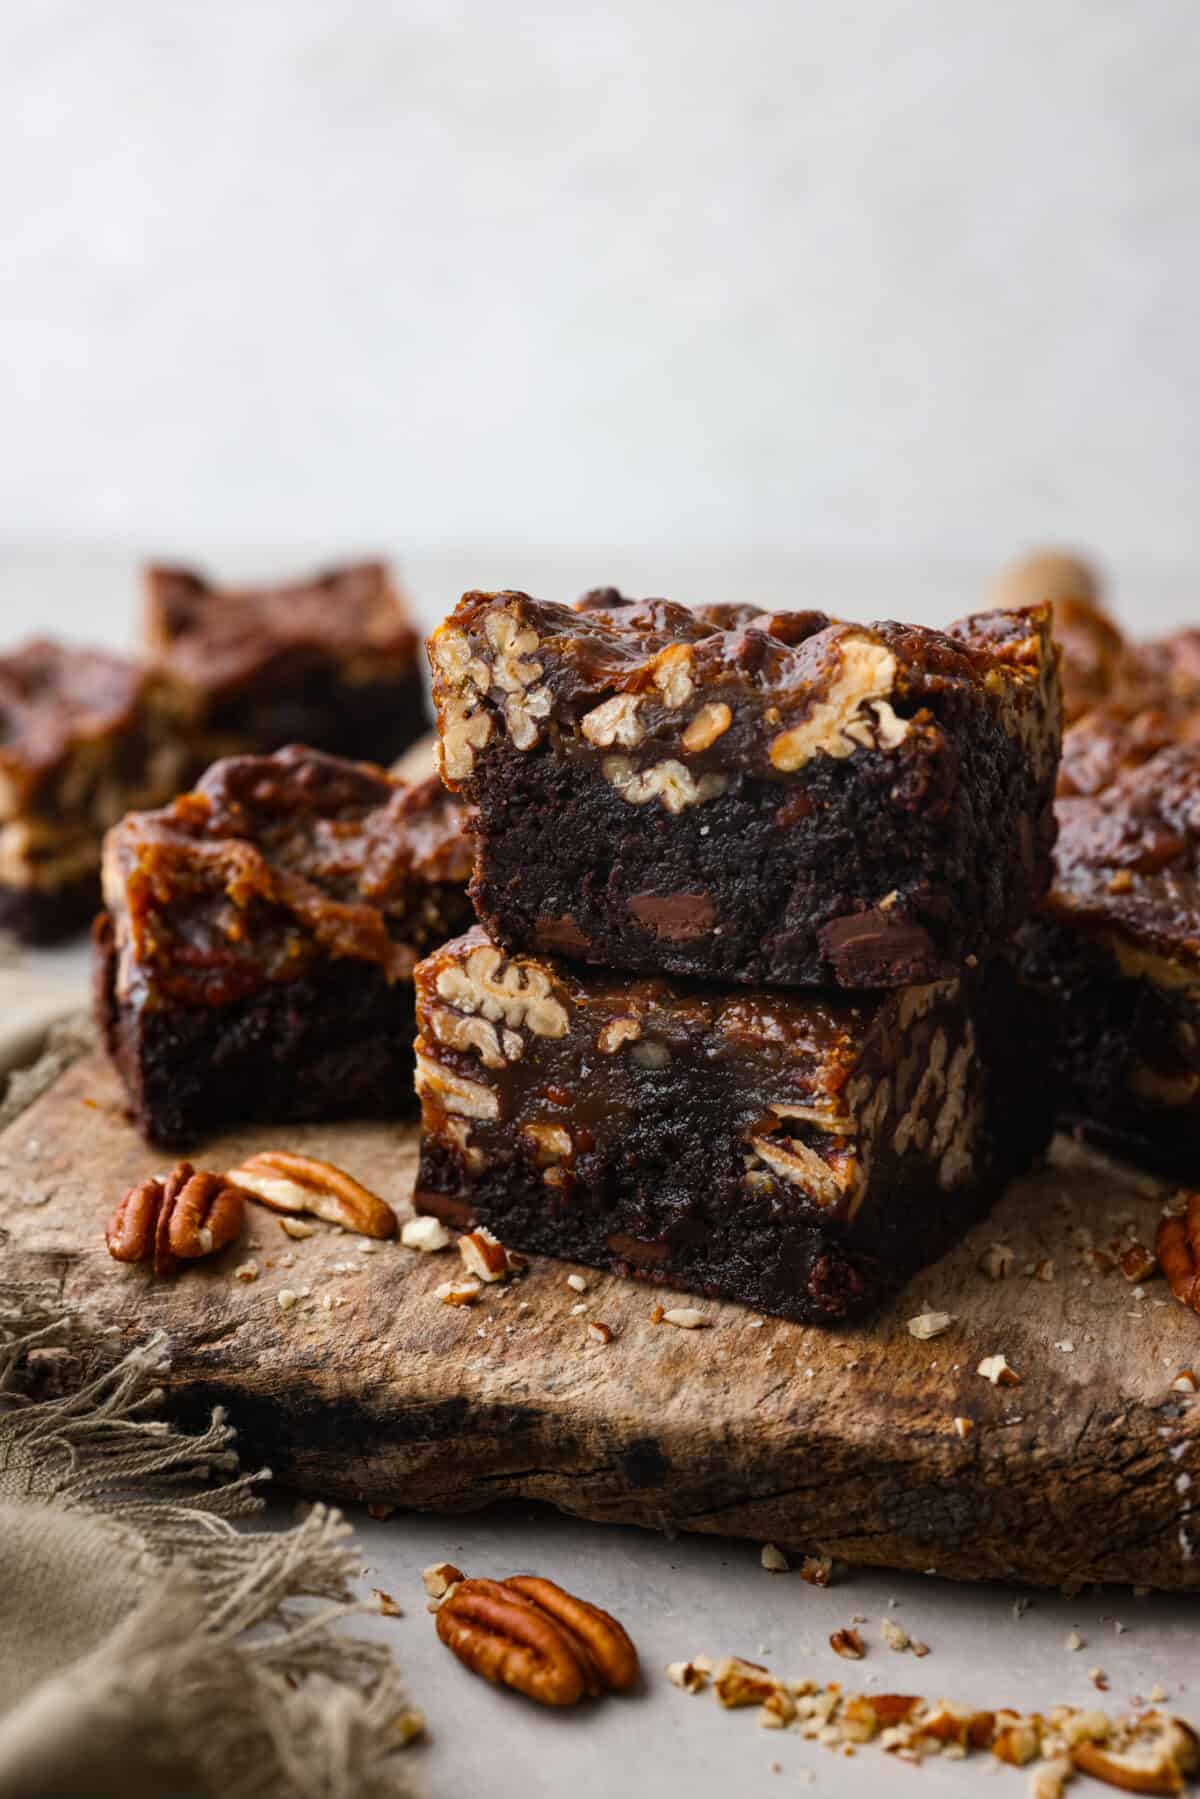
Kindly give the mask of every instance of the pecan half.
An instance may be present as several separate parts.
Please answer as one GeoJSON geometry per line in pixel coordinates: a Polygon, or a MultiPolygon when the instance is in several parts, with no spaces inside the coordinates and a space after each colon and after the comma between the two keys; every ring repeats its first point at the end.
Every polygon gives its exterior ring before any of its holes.
{"type": "Polygon", "coordinates": [[[381,1240],[395,1236],[398,1220],[389,1205],[339,1167],[315,1158],[281,1151],[266,1151],[252,1156],[225,1177],[254,1199],[281,1213],[306,1213],[353,1232],[381,1240]]]}
{"type": "Polygon", "coordinates": [[[637,1653],[627,1633],[612,1616],[597,1606],[577,1598],[547,1579],[533,1576],[513,1576],[503,1583],[552,1617],[589,1663],[593,1672],[595,1692],[629,1690],[637,1681],[639,1670],[637,1653]]]}
{"type": "Polygon", "coordinates": [[[1188,1192],[1184,1212],[1179,1215],[1166,1214],[1160,1220],[1156,1236],[1155,1250],[1172,1293],[1184,1305],[1200,1313],[1200,1192],[1188,1192]]]}
{"type": "Polygon", "coordinates": [[[208,1171],[196,1171],[189,1163],[181,1162],[165,1180],[153,1178],[130,1188],[122,1197],[106,1229],[106,1243],[111,1257],[129,1264],[153,1259],[155,1275],[168,1276],[178,1273],[179,1263],[218,1252],[236,1239],[241,1232],[244,1215],[244,1195],[227,1177],[208,1171]]]}
{"type": "Polygon", "coordinates": [[[438,1635],[466,1667],[494,1683],[506,1685],[545,1705],[565,1708],[588,1696],[627,1690],[637,1680],[639,1659],[622,1627],[606,1613],[543,1579],[518,1576],[506,1581],[467,1578],[450,1587],[436,1614],[438,1635]]]}

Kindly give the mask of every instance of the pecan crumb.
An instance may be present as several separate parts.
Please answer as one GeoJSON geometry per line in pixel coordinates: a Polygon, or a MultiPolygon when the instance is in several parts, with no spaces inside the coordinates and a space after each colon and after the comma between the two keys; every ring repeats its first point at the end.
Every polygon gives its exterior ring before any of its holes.
{"type": "Polygon", "coordinates": [[[600,1320],[591,1320],[587,1326],[587,1335],[589,1340],[603,1346],[612,1342],[614,1337],[614,1331],[608,1324],[600,1320]]]}
{"type": "Polygon", "coordinates": [[[925,1311],[908,1320],[907,1329],[913,1337],[922,1340],[932,1339],[946,1332],[954,1322],[953,1315],[947,1312],[935,1311],[925,1311]]]}
{"type": "Polygon", "coordinates": [[[290,1238],[294,1240],[304,1240],[314,1235],[316,1227],[305,1222],[300,1218],[289,1216],[281,1216],[278,1221],[281,1230],[290,1238]]]}
{"type": "Polygon", "coordinates": [[[452,1236],[440,1219],[431,1215],[419,1215],[406,1221],[401,1230],[401,1242],[403,1246],[427,1253],[435,1253],[450,1247],[452,1236]]]}
{"type": "Polygon", "coordinates": [[[466,1272],[484,1284],[506,1280],[510,1271],[508,1254],[503,1244],[486,1227],[480,1226],[459,1238],[458,1247],[466,1272]]]}
{"type": "Polygon", "coordinates": [[[978,1267],[990,1279],[995,1281],[1007,1278],[1015,1262],[1015,1252],[1008,1245],[993,1242],[980,1259],[978,1267]]]}
{"type": "Polygon", "coordinates": [[[678,1328],[689,1330],[707,1328],[711,1322],[708,1317],[696,1308],[686,1307],[674,1307],[666,1310],[662,1316],[664,1321],[678,1328]]]}
{"type": "Polygon", "coordinates": [[[1011,1368],[1003,1354],[996,1354],[985,1358],[979,1363],[976,1372],[995,1385],[1014,1386],[1020,1383],[1020,1376],[1011,1368]]]}
{"type": "Polygon", "coordinates": [[[831,1648],[841,1657],[856,1660],[863,1659],[866,1653],[866,1647],[859,1632],[854,1627],[846,1627],[832,1633],[829,1639],[831,1648]]]}
{"type": "Polygon", "coordinates": [[[679,1661],[669,1664],[665,1670],[667,1677],[674,1685],[691,1694],[698,1693],[707,1685],[712,1672],[712,1664],[709,1658],[701,1655],[686,1661],[679,1661]]]}
{"type": "Polygon", "coordinates": [[[765,1570],[776,1573],[789,1571],[790,1564],[781,1550],[774,1543],[766,1543],[762,1548],[760,1557],[761,1565],[765,1570]]]}
{"type": "Polygon", "coordinates": [[[434,1297],[445,1304],[453,1306],[464,1306],[474,1304],[482,1291],[482,1284],[478,1279],[464,1278],[457,1280],[449,1280],[442,1283],[434,1289],[434,1297]]]}

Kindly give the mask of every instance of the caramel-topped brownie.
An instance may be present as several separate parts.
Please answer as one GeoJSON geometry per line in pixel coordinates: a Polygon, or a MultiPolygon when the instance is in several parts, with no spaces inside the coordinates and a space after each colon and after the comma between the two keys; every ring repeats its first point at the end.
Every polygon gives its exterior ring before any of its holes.
{"type": "Polygon", "coordinates": [[[424,1137],[415,1204],[461,1227],[482,1222],[510,1248],[562,1256],[639,1278],[734,1300],[803,1322],[831,1322],[863,1313],[922,1264],[941,1254],[986,1208],[1003,1183],[1042,1150],[1050,1132],[1047,1100],[1012,1021],[1017,987],[1010,973],[853,996],[741,990],[579,971],[562,962],[506,956],[477,929],[430,955],[417,969],[417,1065],[424,1137]]]}
{"type": "Polygon", "coordinates": [[[86,924],[98,908],[102,834],[131,807],[158,804],[176,790],[189,758],[185,725],[178,715],[180,699],[169,682],[111,654],[38,639],[0,657],[0,925],[31,942],[51,942],[86,924]]]}
{"type": "Polygon", "coordinates": [[[1049,881],[1060,723],[1058,676],[1047,607],[976,615],[943,632],[894,624],[841,624],[816,611],[764,615],[741,605],[690,610],[663,600],[633,603],[605,590],[570,608],[515,593],[468,594],[430,640],[444,780],[477,808],[479,837],[472,897],[492,939],[514,949],[555,953],[615,968],[753,984],[895,986],[945,977],[995,949],[1034,906],[1049,881]]]}
{"type": "Polygon", "coordinates": [[[1117,1149],[1194,1181],[1200,1140],[1200,712],[1162,707],[1139,715],[1100,707],[1068,731],[1065,747],[1055,881],[1040,913],[1020,934],[1022,972],[1038,994],[1040,1016],[1052,1042],[1059,1104],[1065,1117],[1117,1149]]]}
{"type": "Polygon", "coordinates": [[[146,570],[146,628],[149,647],[194,697],[204,732],[202,768],[217,755],[270,751],[298,741],[337,754],[389,763],[428,727],[420,675],[418,636],[385,564],[370,562],[337,569],[310,579],[276,587],[218,588],[188,570],[154,567],[146,570]]]}
{"type": "Polygon", "coordinates": [[[166,1145],[184,1144],[240,1120],[284,1121],[348,1116],[397,1116],[412,1108],[413,968],[419,956],[469,920],[465,887],[472,853],[459,805],[433,780],[409,787],[376,768],[292,746],[270,757],[237,757],[215,764],[196,788],[161,811],[129,815],[106,839],[104,862],[106,913],[96,929],[97,1007],[108,1048],[123,1078],[136,1121],[149,1140],[166,1145]]]}

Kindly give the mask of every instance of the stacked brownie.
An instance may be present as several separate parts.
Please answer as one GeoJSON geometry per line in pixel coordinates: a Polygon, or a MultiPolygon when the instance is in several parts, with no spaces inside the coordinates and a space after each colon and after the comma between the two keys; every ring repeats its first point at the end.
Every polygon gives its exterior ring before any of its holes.
{"type": "Polygon", "coordinates": [[[1057,664],[1046,607],[982,614],[942,632],[732,606],[691,611],[663,600],[635,604],[605,590],[569,609],[516,593],[469,594],[430,641],[444,781],[470,803],[477,844],[472,894],[481,926],[430,955],[417,970],[418,1081],[424,1127],[417,1204],[457,1224],[482,1221],[513,1247],[553,1253],[814,1322],[860,1314],[952,1242],[1046,1143],[1050,1109],[1026,1052],[1008,946],[1050,881],[1060,724],[1057,664]]]}
{"type": "Polygon", "coordinates": [[[146,663],[40,640],[0,657],[0,924],[32,942],[49,941],[84,926],[97,909],[102,834],[129,809],[161,804],[190,783],[219,755],[269,752],[295,740],[338,754],[389,763],[427,728],[416,633],[384,566],[370,562],[276,588],[218,589],[188,571],[148,570],[146,663]]]}

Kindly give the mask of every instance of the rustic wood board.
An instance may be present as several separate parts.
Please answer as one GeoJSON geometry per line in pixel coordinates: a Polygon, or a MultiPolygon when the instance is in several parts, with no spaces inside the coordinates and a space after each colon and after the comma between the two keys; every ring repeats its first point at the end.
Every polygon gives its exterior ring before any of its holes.
{"type": "MultiPolygon", "coordinates": [[[[688,1333],[650,1320],[655,1292],[589,1271],[582,1301],[561,1263],[537,1260],[525,1278],[462,1310],[437,1303],[432,1289],[459,1265],[453,1251],[427,1257],[393,1244],[362,1254],[359,1239],[328,1229],[292,1243],[272,1215],[254,1207],[241,1245],[167,1283],[113,1263],[103,1247],[103,1222],[121,1189],[164,1165],[125,1123],[115,1078],[99,1057],[78,1062],[0,1137],[0,1267],[10,1276],[54,1279],[63,1294],[133,1341],[161,1328],[172,1341],[172,1397],[184,1417],[227,1405],[249,1459],[262,1458],[288,1488],[312,1497],[455,1511],[523,1495],[590,1519],[745,1536],[877,1565],[1045,1583],[1113,1579],[1169,1589],[1200,1588],[1200,1401],[1170,1388],[1178,1370],[1200,1366],[1200,1324],[1152,1280],[1139,1300],[1119,1274],[1100,1278],[1085,1267],[1072,1233],[1085,1220],[1101,1242],[1129,1218],[1150,1241],[1160,1204],[1149,1184],[1060,1155],[1047,1173],[1014,1188],[991,1219],[869,1326],[827,1332],[757,1317],[734,1305],[704,1304],[713,1328],[688,1333]],[[925,1302],[954,1314],[955,1326],[932,1342],[914,1340],[905,1324],[925,1302]],[[995,1239],[1015,1248],[1018,1272],[994,1283],[977,1271],[978,1256],[995,1239]],[[1001,1350],[1021,1376],[1020,1386],[995,1389],[974,1371],[981,1358],[1001,1350]],[[618,1335],[607,1348],[587,1342],[587,1318],[604,1319],[618,1335]],[[262,1272],[253,1284],[233,1279],[234,1267],[253,1256],[262,1272]],[[1055,1279],[1030,1279],[1021,1268],[1051,1256],[1055,1279]],[[275,1303],[284,1286],[307,1295],[287,1312],[275,1303]],[[974,1421],[965,1440],[954,1430],[956,1416],[974,1421]]],[[[416,1163],[413,1128],[355,1124],[230,1134],[192,1159],[221,1168],[251,1148],[290,1147],[334,1159],[403,1208],[416,1163]]]]}

